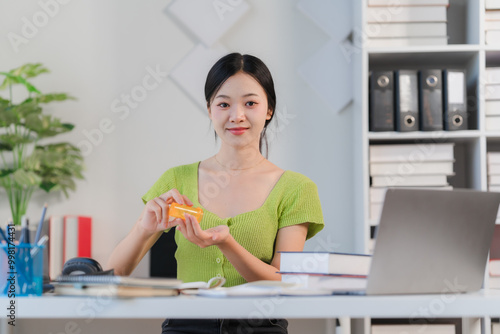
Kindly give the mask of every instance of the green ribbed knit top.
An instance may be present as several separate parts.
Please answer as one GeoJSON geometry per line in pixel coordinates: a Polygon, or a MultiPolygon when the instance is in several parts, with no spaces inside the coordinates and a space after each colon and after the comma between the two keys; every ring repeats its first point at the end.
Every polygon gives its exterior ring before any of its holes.
{"type": "MultiPolygon", "coordinates": [[[[307,239],[311,238],[324,227],[322,211],[316,184],[304,175],[291,171],[285,171],[275,185],[262,206],[255,210],[224,219],[207,210],[199,203],[198,190],[198,170],[200,162],[175,167],[166,171],[142,198],[144,203],[174,188],[191,200],[195,207],[202,207],[204,215],[200,224],[202,229],[206,229],[221,225],[227,225],[234,239],[252,254],[267,264],[271,263],[274,253],[275,240],[279,229],[283,227],[309,222],[307,239]]],[[[216,246],[202,248],[188,241],[180,232],[176,230],[175,237],[177,248],[175,255],[177,262],[177,278],[185,282],[200,281],[206,281],[215,276],[226,277],[226,287],[247,283],[244,279],[216,246]]]]}

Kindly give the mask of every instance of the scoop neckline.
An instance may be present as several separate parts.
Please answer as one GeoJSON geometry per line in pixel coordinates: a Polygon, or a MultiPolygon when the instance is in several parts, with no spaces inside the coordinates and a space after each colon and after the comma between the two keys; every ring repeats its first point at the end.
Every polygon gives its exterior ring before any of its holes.
{"type": "Polygon", "coordinates": [[[200,203],[199,198],[199,167],[202,161],[199,161],[196,165],[195,171],[196,173],[195,183],[196,195],[195,197],[199,205],[205,213],[208,213],[214,216],[220,220],[225,220],[234,219],[241,216],[257,212],[266,206],[273,194],[278,187],[282,180],[284,175],[289,171],[285,169],[280,176],[267,196],[265,200],[262,205],[257,208],[253,210],[240,213],[234,216],[223,218],[214,213],[207,209],[200,203]]]}

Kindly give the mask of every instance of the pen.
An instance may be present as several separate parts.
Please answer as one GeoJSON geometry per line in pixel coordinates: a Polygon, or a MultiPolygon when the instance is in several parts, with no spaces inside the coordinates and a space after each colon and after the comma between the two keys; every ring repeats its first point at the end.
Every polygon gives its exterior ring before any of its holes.
{"type": "Polygon", "coordinates": [[[0,237],[4,240],[5,240],[6,243],[10,243],[9,242],[6,235],[5,234],[5,233],[1,227],[0,228],[0,237]]]}
{"type": "Polygon", "coordinates": [[[42,208],[42,213],[41,217],[37,230],[34,243],[35,242],[36,244],[40,239],[41,232],[45,217],[47,208],[47,203],[45,203],[43,209],[42,208]]]}
{"type": "Polygon", "coordinates": [[[40,238],[40,239],[36,244],[31,250],[30,253],[33,258],[38,252],[40,248],[46,244],[49,238],[47,235],[45,235],[40,238]]]}
{"type": "Polygon", "coordinates": [[[22,223],[21,236],[19,240],[19,243],[25,243],[29,244],[30,242],[29,229],[29,221],[27,217],[23,216],[22,219],[22,223]]]}

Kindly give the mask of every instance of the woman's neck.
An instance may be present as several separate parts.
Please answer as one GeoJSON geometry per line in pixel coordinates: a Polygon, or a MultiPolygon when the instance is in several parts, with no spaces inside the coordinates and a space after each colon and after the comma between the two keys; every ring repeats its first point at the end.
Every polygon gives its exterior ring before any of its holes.
{"type": "Polygon", "coordinates": [[[222,146],[220,150],[214,157],[215,161],[223,168],[229,170],[242,170],[251,169],[260,165],[265,159],[265,158],[256,147],[250,147],[241,149],[227,148],[222,148],[222,146]]]}

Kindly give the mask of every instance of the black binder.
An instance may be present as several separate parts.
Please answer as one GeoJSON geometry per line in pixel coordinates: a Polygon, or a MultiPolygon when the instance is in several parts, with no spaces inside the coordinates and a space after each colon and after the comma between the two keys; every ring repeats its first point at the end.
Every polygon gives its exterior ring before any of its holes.
{"type": "Polygon", "coordinates": [[[393,71],[373,71],[370,73],[370,77],[369,84],[370,82],[369,119],[369,125],[370,131],[394,131],[394,96],[393,71]]]}
{"type": "Polygon", "coordinates": [[[396,130],[401,132],[412,131],[417,131],[419,128],[419,118],[418,111],[419,113],[418,100],[418,76],[416,70],[399,70],[394,72],[395,94],[395,108],[396,130]]]}
{"type": "Polygon", "coordinates": [[[445,70],[443,72],[443,99],[444,121],[444,126],[445,130],[467,130],[467,99],[465,70],[445,70]]]}
{"type": "Polygon", "coordinates": [[[432,131],[443,130],[443,109],[442,105],[443,101],[442,90],[442,71],[440,70],[427,69],[419,71],[419,108],[420,130],[425,131],[432,131]]]}

